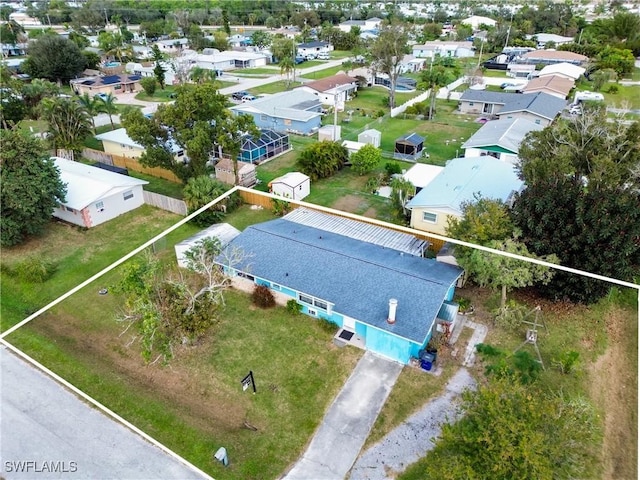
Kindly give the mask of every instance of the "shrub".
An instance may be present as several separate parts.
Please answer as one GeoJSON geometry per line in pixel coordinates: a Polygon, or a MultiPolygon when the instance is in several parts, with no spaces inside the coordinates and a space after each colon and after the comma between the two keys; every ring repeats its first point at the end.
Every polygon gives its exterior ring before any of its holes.
{"type": "Polygon", "coordinates": [[[382,184],[382,180],[379,175],[375,175],[375,176],[370,177],[367,181],[365,185],[365,190],[369,193],[375,193],[381,185],[382,184]]]}
{"type": "Polygon", "coordinates": [[[339,329],[339,327],[334,323],[324,318],[318,318],[319,325],[320,325],[323,330],[329,333],[335,334],[339,329]]]}
{"type": "Polygon", "coordinates": [[[611,85],[610,85],[607,90],[607,93],[612,94],[617,94],[619,91],[619,86],[615,84],[611,85]]]}
{"type": "Polygon", "coordinates": [[[255,305],[261,308],[270,308],[275,306],[275,299],[271,289],[263,285],[256,285],[252,294],[252,300],[255,305]]]}
{"type": "Polygon", "coordinates": [[[495,314],[494,320],[496,325],[505,328],[510,328],[512,329],[518,327],[529,311],[529,308],[512,300],[508,300],[504,308],[500,308],[494,312],[495,314]]]}
{"type": "Polygon", "coordinates": [[[15,266],[12,270],[15,275],[22,281],[30,283],[42,283],[49,279],[54,273],[56,268],[54,264],[48,262],[40,258],[33,256],[35,257],[29,257],[15,265],[15,266]]]}
{"type": "Polygon", "coordinates": [[[145,92],[148,96],[153,96],[156,90],[157,84],[156,79],[153,77],[145,77],[140,80],[140,84],[145,92]]]}
{"type": "Polygon", "coordinates": [[[384,117],[385,113],[385,111],[383,110],[378,110],[375,115],[375,118],[379,118],[384,117]]]}
{"type": "Polygon", "coordinates": [[[562,353],[559,358],[552,361],[553,365],[559,369],[562,374],[568,374],[575,370],[578,364],[579,358],[579,353],[575,351],[568,351],[562,353]]]}
{"type": "Polygon", "coordinates": [[[285,200],[276,199],[272,199],[272,213],[277,216],[283,216],[291,211],[291,207],[290,203],[285,200]]]}
{"type": "Polygon", "coordinates": [[[402,169],[399,163],[397,162],[387,162],[385,165],[385,170],[388,176],[391,176],[395,174],[400,174],[402,173],[402,169]]]}
{"type": "Polygon", "coordinates": [[[286,305],[286,309],[290,314],[295,316],[301,313],[302,305],[299,304],[296,300],[292,299],[288,300],[286,305]]]}

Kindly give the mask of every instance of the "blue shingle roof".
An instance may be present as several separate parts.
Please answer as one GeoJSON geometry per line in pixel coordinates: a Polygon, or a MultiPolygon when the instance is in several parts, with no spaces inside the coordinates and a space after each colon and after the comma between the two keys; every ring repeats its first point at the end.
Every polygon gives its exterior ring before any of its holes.
{"type": "Polygon", "coordinates": [[[247,257],[236,268],[256,276],[333,303],[335,311],[412,341],[422,344],[427,337],[449,289],[461,274],[462,269],[430,259],[404,254],[396,250],[357,240],[283,219],[279,219],[249,227],[226,248],[241,248],[247,257]],[[396,324],[387,324],[388,302],[392,297],[398,300],[396,324]]]}
{"type": "Polygon", "coordinates": [[[543,92],[537,92],[539,93],[517,94],[506,102],[501,110],[496,114],[499,116],[511,113],[526,111],[536,114],[552,121],[567,104],[566,100],[557,97],[543,92]]]}
{"type": "Polygon", "coordinates": [[[453,213],[462,214],[461,207],[462,202],[473,201],[475,193],[479,192],[483,197],[507,201],[514,191],[519,191],[524,185],[523,181],[519,179],[513,165],[490,156],[481,156],[479,157],[459,158],[451,160],[437,177],[417,194],[407,205],[408,208],[431,208],[448,209],[453,213]]]}

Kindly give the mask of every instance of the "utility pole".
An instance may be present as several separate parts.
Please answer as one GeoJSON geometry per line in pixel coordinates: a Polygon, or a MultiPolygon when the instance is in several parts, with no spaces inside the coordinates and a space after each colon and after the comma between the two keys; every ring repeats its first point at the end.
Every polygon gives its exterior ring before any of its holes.
{"type": "Polygon", "coordinates": [[[511,16],[510,23],[508,28],[507,35],[504,48],[505,48],[505,50],[508,45],[510,35],[510,31],[512,26],[513,16],[513,12],[512,10],[511,16]]]}
{"type": "Polygon", "coordinates": [[[338,89],[337,85],[335,85],[334,102],[334,120],[333,137],[333,141],[337,141],[337,111],[337,99],[338,89]]]}

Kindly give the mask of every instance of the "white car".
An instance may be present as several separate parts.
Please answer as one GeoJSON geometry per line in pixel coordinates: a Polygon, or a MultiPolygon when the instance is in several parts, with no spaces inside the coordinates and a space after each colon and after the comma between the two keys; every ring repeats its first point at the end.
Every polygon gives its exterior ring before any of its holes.
{"type": "Polygon", "coordinates": [[[246,95],[242,97],[241,102],[244,103],[250,102],[257,99],[256,98],[256,97],[252,95],[246,95]]]}
{"type": "Polygon", "coordinates": [[[325,52],[322,52],[317,55],[317,59],[322,60],[329,60],[330,58],[330,57],[329,53],[325,52]]]}

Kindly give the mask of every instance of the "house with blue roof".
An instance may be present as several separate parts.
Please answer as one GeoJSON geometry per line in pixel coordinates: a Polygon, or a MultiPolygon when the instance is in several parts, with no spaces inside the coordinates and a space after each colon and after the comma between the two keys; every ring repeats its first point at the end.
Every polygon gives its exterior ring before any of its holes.
{"type": "Polygon", "coordinates": [[[135,74],[131,75],[127,74],[120,74],[116,75],[86,77],[70,80],[71,89],[78,95],[82,95],[86,92],[89,96],[93,97],[99,94],[111,94],[115,95],[123,93],[137,92],[142,90],[140,83],[141,75],[135,74]]]}
{"type": "Polygon", "coordinates": [[[480,156],[467,158],[457,158],[449,161],[441,173],[410,200],[406,206],[411,212],[410,226],[416,229],[438,234],[445,234],[448,216],[461,217],[463,213],[462,208],[463,203],[473,201],[476,194],[480,194],[485,198],[498,199],[508,204],[512,202],[514,195],[524,187],[524,182],[518,178],[514,165],[507,163],[492,156],[480,156]]]}
{"type": "Polygon", "coordinates": [[[291,91],[282,92],[230,107],[229,110],[236,115],[248,115],[252,116],[256,125],[262,129],[269,129],[274,131],[307,135],[315,133],[321,127],[322,113],[322,105],[320,99],[312,93],[299,89],[295,89],[291,91]]]}
{"type": "Polygon", "coordinates": [[[271,289],[279,303],[284,304],[293,298],[306,315],[330,321],[341,327],[337,337],[388,358],[406,364],[427,345],[441,318],[449,321],[456,306],[452,301],[457,280],[463,272],[460,268],[423,257],[420,253],[429,245],[410,235],[359,221],[304,209],[297,209],[285,217],[248,227],[225,247],[227,253],[219,256],[219,262],[238,287],[248,291],[255,285],[265,285],[271,289]],[[242,252],[239,263],[230,265],[223,259],[231,257],[230,252],[242,252]]]}

